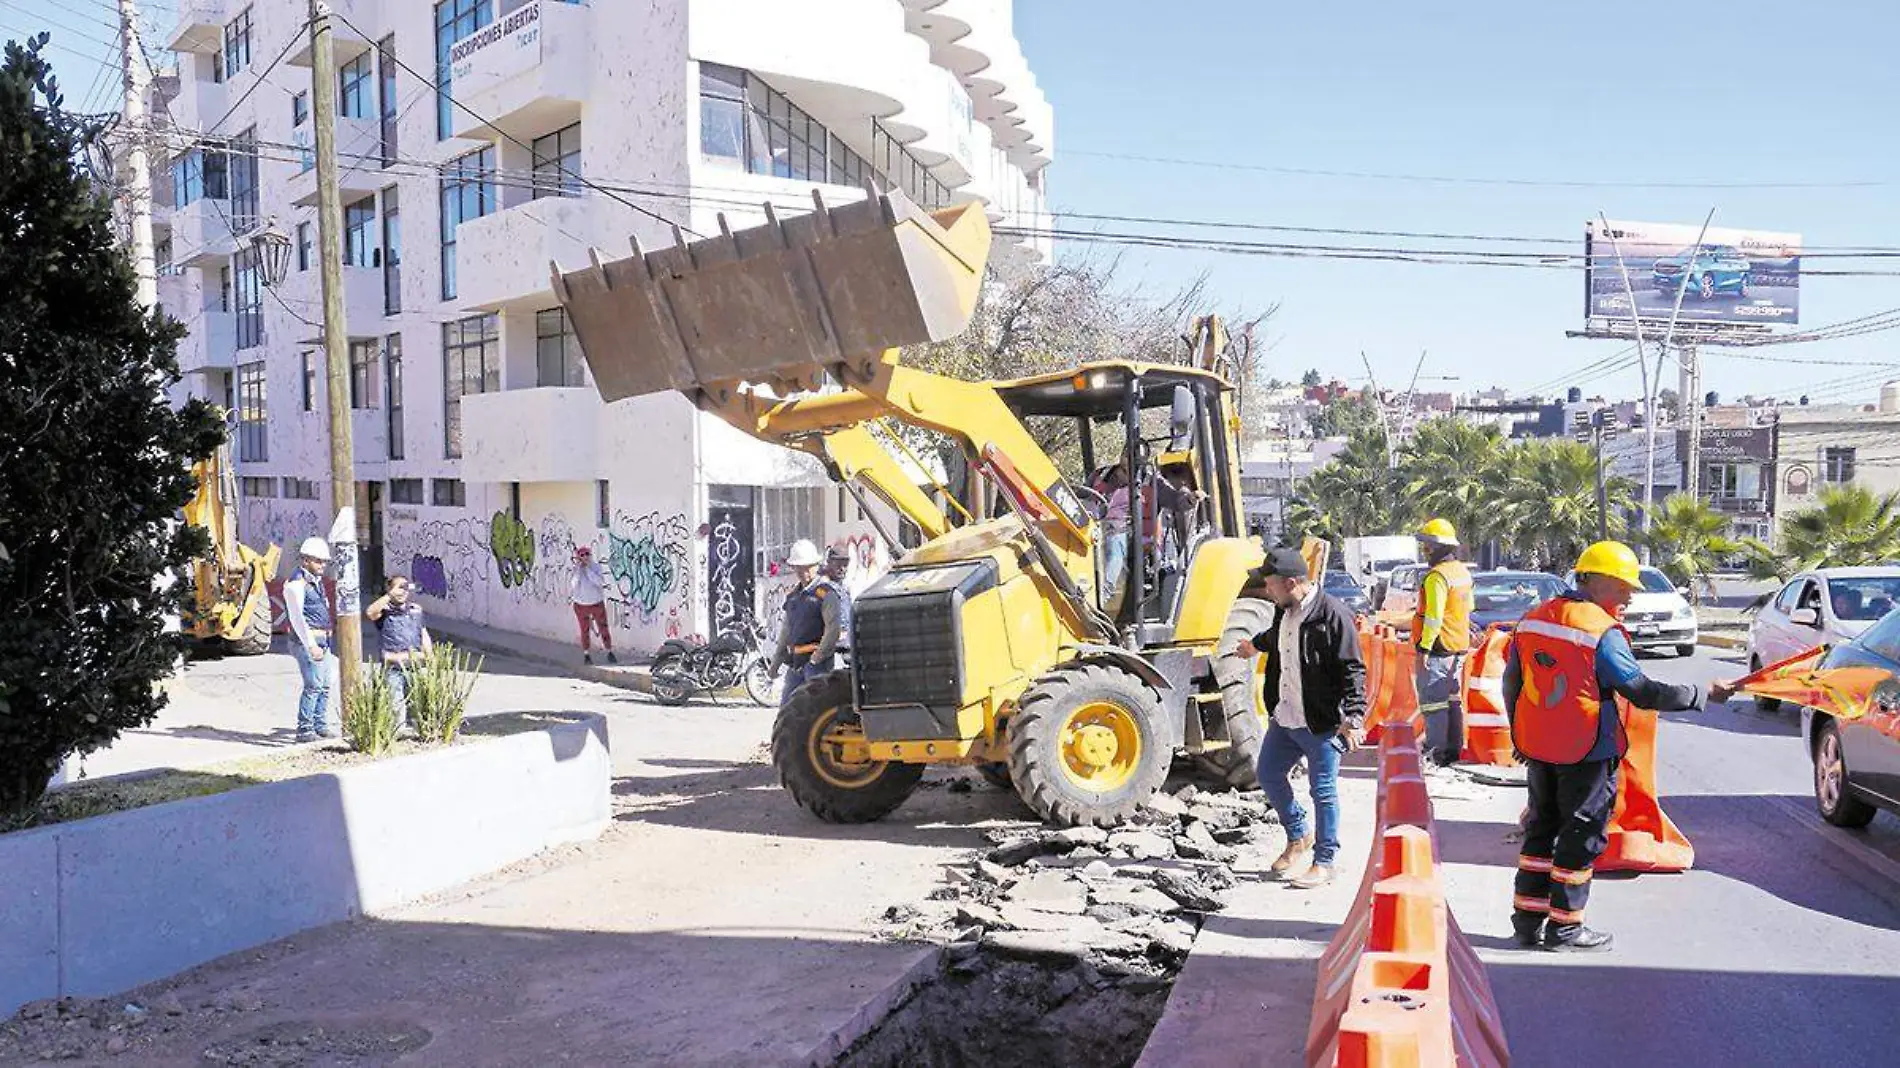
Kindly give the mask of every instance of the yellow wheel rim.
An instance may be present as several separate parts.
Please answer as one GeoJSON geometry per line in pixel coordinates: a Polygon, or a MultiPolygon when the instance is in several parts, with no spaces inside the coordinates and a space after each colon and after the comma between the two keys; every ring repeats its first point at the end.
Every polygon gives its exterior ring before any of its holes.
{"type": "Polygon", "coordinates": [[[1254,709],[1259,720],[1264,725],[1270,720],[1270,713],[1266,705],[1264,687],[1267,660],[1264,655],[1254,657],[1252,672],[1252,688],[1254,709]]]}
{"type": "Polygon", "coordinates": [[[815,773],[829,785],[846,790],[862,788],[878,778],[885,768],[885,762],[847,759],[844,754],[844,743],[863,741],[863,730],[858,724],[841,722],[843,709],[834,708],[826,711],[815,720],[808,734],[807,745],[808,762],[815,773]]]}
{"type": "Polygon", "coordinates": [[[1138,722],[1134,714],[1119,704],[1104,701],[1087,703],[1074,710],[1063,723],[1059,739],[1065,772],[1073,782],[1092,791],[1111,791],[1123,785],[1133,776],[1140,761],[1142,744],[1138,722]]]}

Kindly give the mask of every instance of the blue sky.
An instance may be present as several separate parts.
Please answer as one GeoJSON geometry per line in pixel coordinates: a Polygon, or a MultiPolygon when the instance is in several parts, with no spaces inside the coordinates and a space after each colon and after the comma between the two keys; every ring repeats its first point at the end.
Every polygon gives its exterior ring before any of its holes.
{"type": "MultiPolygon", "coordinates": [[[[1717,224],[1801,232],[1809,245],[1900,245],[1900,179],[1893,116],[1900,107],[1900,66],[1891,61],[1900,5],[1854,0],[1807,6],[1734,0],[1713,9],[1683,4],[1546,5],[1475,0],[1439,6],[1383,0],[1327,5],[1238,0],[1016,0],[1017,35],[1056,111],[1056,160],[1048,181],[1057,210],[1290,225],[1548,237],[1579,244],[1586,217],[1697,223],[1713,207],[1717,224]],[[1260,167],[1608,184],[1585,188],[1329,177],[1140,162],[1132,154],[1260,167]],[[1868,183],[1817,188],[1657,188],[1655,183],[1868,183]]],[[[1363,349],[1384,385],[1402,384],[1423,349],[1426,375],[1459,375],[1457,387],[1545,385],[1618,351],[1618,343],[1564,339],[1581,321],[1582,279],[1570,272],[1283,259],[1182,251],[1129,250],[1128,275],[1165,292],[1205,270],[1221,303],[1233,309],[1280,302],[1274,358],[1291,378],[1309,366],[1340,377],[1360,376],[1363,349]]],[[[115,0],[0,0],[0,39],[47,27],[70,106],[111,104],[115,0]]],[[[1869,366],[1747,360],[1708,351],[1709,384],[1728,397],[1748,391],[1794,394],[1807,384],[1875,373],[1869,366]]],[[[1809,278],[1802,290],[1804,328],[1900,306],[1900,277],[1809,278]]],[[[1776,361],[1900,361],[1899,334],[1756,351],[1776,361]]],[[[1635,395],[1635,370],[1583,382],[1589,390],[1635,395]]],[[[146,4],[149,41],[160,39],[171,20],[171,0],[146,4]]],[[[1900,271],[1900,260],[1826,264],[1900,271]]],[[[1071,220],[1071,228],[1126,225],[1071,220]]],[[[1251,232],[1250,240],[1302,240],[1251,232]]]]}
{"type": "MultiPolygon", "coordinates": [[[[1801,232],[1809,245],[1900,245],[1900,181],[1892,119],[1900,102],[1900,66],[1891,61],[1900,5],[1870,2],[1677,4],[1369,3],[1320,5],[1221,0],[1015,0],[1018,37],[1057,115],[1051,198],[1056,210],[1331,227],[1442,231],[1575,239],[1600,209],[1614,219],[1697,222],[1713,207],[1717,224],[1801,232]],[[1082,154],[1089,151],[1290,168],[1608,183],[1893,181],[1874,188],[1772,189],[1562,188],[1313,177],[1140,162],[1082,154]]],[[[1207,270],[1217,295],[1234,307],[1281,302],[1275,356],[1292,378],[1309,365],[1338,376],[1361,375],[1364,349],[1383,385],[1403,382],[1423,349],[1427,374],[1459,374],[1463,385],[1537,386],[1618,351],[1617,342],[1565,340],[1564,330],[1581,327],[1582,279],[1570,272],[1258,258],[1196,252],[1134,250],[1128,261],[1161,288],[1207,270]]],[[[1819,325],[1900,306],[1900,277],[1807,279],[1802,291],[1802,326],[1819,325]]],[[[1705,350],[1708,384],[1730,398],[1746,391],[1799,392],[1802,385],[1875,369],[1748,361],[1705,350]]],[[[1779,360],[1900,360],[1900,335],[1889,334],[1755,351],[1779,360]]],[[[1588,390],[1638,394],[1635,370],[1585,385],[1588,390]]],[[[1861,260],[1854,267],[1900,271],[1900,261],[1861,260]]]]}

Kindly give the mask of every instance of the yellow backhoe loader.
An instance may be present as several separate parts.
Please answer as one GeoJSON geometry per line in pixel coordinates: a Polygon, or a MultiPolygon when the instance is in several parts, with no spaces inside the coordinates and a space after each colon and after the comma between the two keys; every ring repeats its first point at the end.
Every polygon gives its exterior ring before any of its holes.
{"type": "Polygon", "coordinates": [[[775,723],[771,749],[781,780],[796,802],[830,822],[870,822],[898,808],[933,763],[977,765],[993,781],[1007,781],[1043,819],[1108,827],[1127,819],[1164,781],[1176,751],[1198,756],[1235,782],[1250,786],[1263,726],[1254,664],[1220,654],[1268,624],[1270,606],[1238,595],[1264,553],[1244,532],[1232,385],[1219,373],[1222,331],[1211,317],[1195,324],[1201,353],[1191,366],[1102,361],[1017,381],[966,382],[904,366],[897,347],[950,338],[964,330],[975,308],[991,235],[980,204],[927,213],[895,192],[809,213],[734,232],[721,220],[721,235],[648,252],[634,240],[633,255],[565,273],[553,264],[553,281],[602,397],[609,401],[672,390],[752,436],[811,454],[848,490],[873,493],[922,530],[925,540],[854,601],[851,667],[801,686],[775,723]],[[1113,576],[1099,492],[1068,483],[1024,422],[1049,418],[1073,421],[1085,469],[1096,470],[1098,440],[1114,448],[1138,515],[1123,531],[1126,566],[1113,576]],[[961,487],[924,489],[906,428],[935,431],[957,446],[961,487]],[[1177,512],[1153,514],[1159,499],[1177,501],[1177,512]]]}
{"type": "Polygon", "coordinates": [[[192,563],[189,596],[182,622],[183,632],[199,642],[237,655],[259,655],[269,651],[272,639],[272,611],[267,586],[280,561],[280,547],[271,545],[261,554],[238,541],[236,479],[229,462],[229,444],[223,444],[209,457],[193,465],[198,489],[183,510],[185,522],[206,528],[213,544],[209,552],[192,563]]]}

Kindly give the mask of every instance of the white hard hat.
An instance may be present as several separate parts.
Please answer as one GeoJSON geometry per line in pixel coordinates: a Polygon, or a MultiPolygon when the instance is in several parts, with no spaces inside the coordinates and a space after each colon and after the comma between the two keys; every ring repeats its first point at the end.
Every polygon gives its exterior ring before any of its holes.
{"type": "Polygon", "coordinates": [[[299,551],[301,556],[326,561],[331,558],[328,545],[322,538],[313,536],[305,539],[302,543],[299,551]]]}
{"type": "Polygon", "coordinates": [[[786,561],[790,566],[798,567],[819,565],[822,561],[821,555],[813,542],[807,539],[799,539],[793,543],[788,553],[786,561]]]}

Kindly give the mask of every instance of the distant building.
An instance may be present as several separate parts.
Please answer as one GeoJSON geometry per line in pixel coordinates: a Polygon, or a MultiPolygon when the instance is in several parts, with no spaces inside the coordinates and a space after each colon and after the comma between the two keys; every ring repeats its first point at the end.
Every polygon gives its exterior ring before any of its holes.
{"type": "Polygon", "coordinates": [[[1347,446],[1345,437],[1312,440],[1274,441],[1257,446],[1244,453],[1241,468],[1242,499],[1248,531],[1263,533],[1271,543],[1284,535],[1284,511],[1298,482],[1331,462],[1347,446]]]}
{"type": "Polygon", "coordinates": [[[1878,494],[1900,492],[1900,383],[1889,383],[1881,388],[1878,403],[1783,406],[1779,410],[1777,462],[1774,469],[1773,522],[1778,526],[1790,513],[1815,505],[1821,488],[1827,485],[1858,485],[1878,494]]]}
{"type": "MultiPolygon", "coordinates": [[[[1777,411],[1773,408],[1737,405],[1702,408],[1697,494],[1730,519],[1732,536],[1765,538],[1770,533],[1775,502],[1777,447],[1777,411]]],[[[1676,429],[1677,453],[1685,466],[1689,457],[1689,429],[1676,429]]]]}

